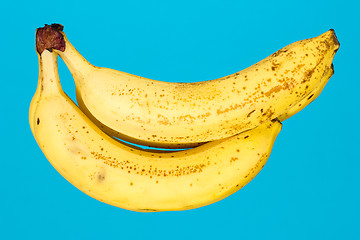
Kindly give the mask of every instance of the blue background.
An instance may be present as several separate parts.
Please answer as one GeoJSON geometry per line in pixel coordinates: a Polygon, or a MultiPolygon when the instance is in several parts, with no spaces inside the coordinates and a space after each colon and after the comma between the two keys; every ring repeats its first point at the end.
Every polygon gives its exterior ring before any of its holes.
{"type": "MultiPolygon", "coordinates": [[[[0,12],[1,38],[1,123],[2,127],[0,189],[0,239],[225,239],[231,238],[238,239],[360,239],[360,196],[359,115],[360,105],[359,94],[360,84],[359,71],[360,7],[357,1],[238,1],[183,0],[179,1],[122,0],[116,1],[50,1],[23,2],[9,1],[2,3],[0,12]],[[155,213],[137,213],[110,206],[88,197],[70,184],[53,169],[40,150],[31,134],[28,122],[28,108],[36,87],[38,75],[38,65],[34,45],[35,28],[55,22],[63,24],[71,42],[94,65],[109,67],[150,78],[168,81],[198,81],[218,78],[238,71],[255,63],[288,44],[298,40],[317,36],[331,28],[335,28],[341,47],[334,59],[335,73],[319,98],[300,113],[285,122],[268,163],[263,170],[250,184],[231,196],[215,204],[190,211],[155,213]]],[[[60,76],[64,90],[74,98],[74,85],[71,76],[62,61],[59,61],[60,76]]]]}

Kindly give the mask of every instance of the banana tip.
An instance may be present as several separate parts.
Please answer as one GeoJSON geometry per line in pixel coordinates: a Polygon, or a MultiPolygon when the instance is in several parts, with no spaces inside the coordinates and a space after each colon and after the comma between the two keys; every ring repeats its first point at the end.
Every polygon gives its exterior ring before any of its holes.
{"type": "Polygon", "coordinates": [[[64,37],[62,33],[63,27],[61,24],[54,24],[56,23],[49,25],[45,24],[45,26],[37,29],[36,32],[36,50],[40,55],[45,49],[50,51],[50,52],[54,49],[61,51],[65,51],[65,42],[64,37]]]}
{"type": "Polygon", "coordinates": [[[339,42],[337,37],[335,33],[335,30],[333,29],[328,30],[332,33],[331,36],[334,43],[337,47],[337,50],[336,48],[335,52],[339,49],[340,45],[340,42],[339,42]]]}

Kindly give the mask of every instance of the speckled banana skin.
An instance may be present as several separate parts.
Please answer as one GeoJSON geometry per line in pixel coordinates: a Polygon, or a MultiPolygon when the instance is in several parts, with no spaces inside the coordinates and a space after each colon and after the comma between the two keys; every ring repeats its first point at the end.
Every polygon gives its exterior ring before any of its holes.
{"type": "Polygon", "coordinates": [[[173,83],[153,80],[106,68],[95,67],[88,62],[71,44],[62,31],[65,39],[65,51],[57,51],[70,70],[75,80],[77,91],[77,98],[80,108],[100,127],[109,134],[131,142],[156,147],[174,148],[191,147],[200,143],[225,138],[253,128],[263,123],[282,116],[287,116],[288,111],[295,111],[299,103],[318,87],[325,72],[331,68],[332,61],[339,44],[333,30],[329,30],[320,36],[296,42],[281,49],[270,56],[248,68],[234,74],[215,80],[191,83],[173,83]]]}
{"type": "Polygon", "coordinates": [[[130,147],[121,143],[103,132],[92,122],[87,117],[61,89],[57,69],[57,53],[45,50],[40,57],[40,69],[39,86],[30,107],[30,121],[36,141],[47,158],[57,171],[72,184],[85,193],[98,200],[125,209],[142,212],[183,210],[200,207],[220,200],[237,191],[253,179],[260,171],[268,159],[275,140],[281,129],[281,123],[277,121],[269,121],[249,131],[224,139],[204,144],[190,150],[166,152],[153,152],[130,147]]]}
{"type": "Polygon", "coordinates": [[[332,64],[331,66],[324,74],[319,83],[317,87],[305,97],[295,105],[286,112],[280,115],[277,119],[282,122],[283,121],[289,118],[302,110],[312,102],[319,96],[334,73],[334,69],[332,64]]]}

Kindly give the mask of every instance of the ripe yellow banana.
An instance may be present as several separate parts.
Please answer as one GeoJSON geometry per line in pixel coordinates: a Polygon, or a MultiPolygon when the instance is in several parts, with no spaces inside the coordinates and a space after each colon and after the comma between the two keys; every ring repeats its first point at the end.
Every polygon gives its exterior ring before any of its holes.
{"type": "Polygon", "coordinates": [[[269,157],[274,142],[281,129],[281,123],[277,121],[269,121],[256,128],[228,138],[210,142],[189,150],[168,152],[151,152],[151,150],[141,150],[127,146],[104,133],[90,120],[62,90],[57,71],[57,54],[44,49],[39,58],[40,71],[39,84],[30,108],[30,121],[36,141],[47,158],[57,171],[71,183],[85,193],[94,198],[106,203],[129,210],[138,211],[162,211],[191,209],[213,203],[224,198],[240,189],[254,178],[262,168],[269,157]]]}
{"type": "MultiPolygon", "coordinates": [[[[74,77],[77,91],[77,98],[80,109],[104,131],[113,136],[135,143],[154,147],[173,148],[192,147],[204,142],[225,138],[253,128],[265,122],[279,117],[284,120],[293,113],[299,111],[310,102],[304,99],[321,85],[322,79],[331,68],[333,58],[339,47],[339,43],[332,29],[317,37],[296,42],[285,47],[261,61],[237,73],[215,80],[191,83],[172,83],[153,80],[110,69],[93,66],[73,47],[62,31],[62,26],[56,25],[53,29],[60,37],[57,46],[50,46],[59,54],[66,64],[74,77]]],[[[50,25],[38,30],[51,29],[50,25]]]]}

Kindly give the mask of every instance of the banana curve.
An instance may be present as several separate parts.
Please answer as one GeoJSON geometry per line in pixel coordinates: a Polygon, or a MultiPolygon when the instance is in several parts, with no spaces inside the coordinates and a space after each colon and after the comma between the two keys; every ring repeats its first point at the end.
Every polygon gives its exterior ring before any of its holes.
{"type": "Polygon", "coordinates": [[[63,32],[66,46],[64,51],[55,50],[65,62],[74,78],[77,90],[77,98],[81,109],[108,134],[131,142],[153,147],[172,148],[184,148],[196,146],[206,142],[228,137],[253,128],[265,122],[283,115],[292,108],[298,104],[316,88],[324,73],[328,69],[337,50],[339,45],[333,30],[329,31],[317,37],[296,42],[285,47],[261,61],[239,72],[219,79],[192,83],[172,83],[153,80],[110,69],[97,67],[90,64],[71,44],[63,32]]]}

